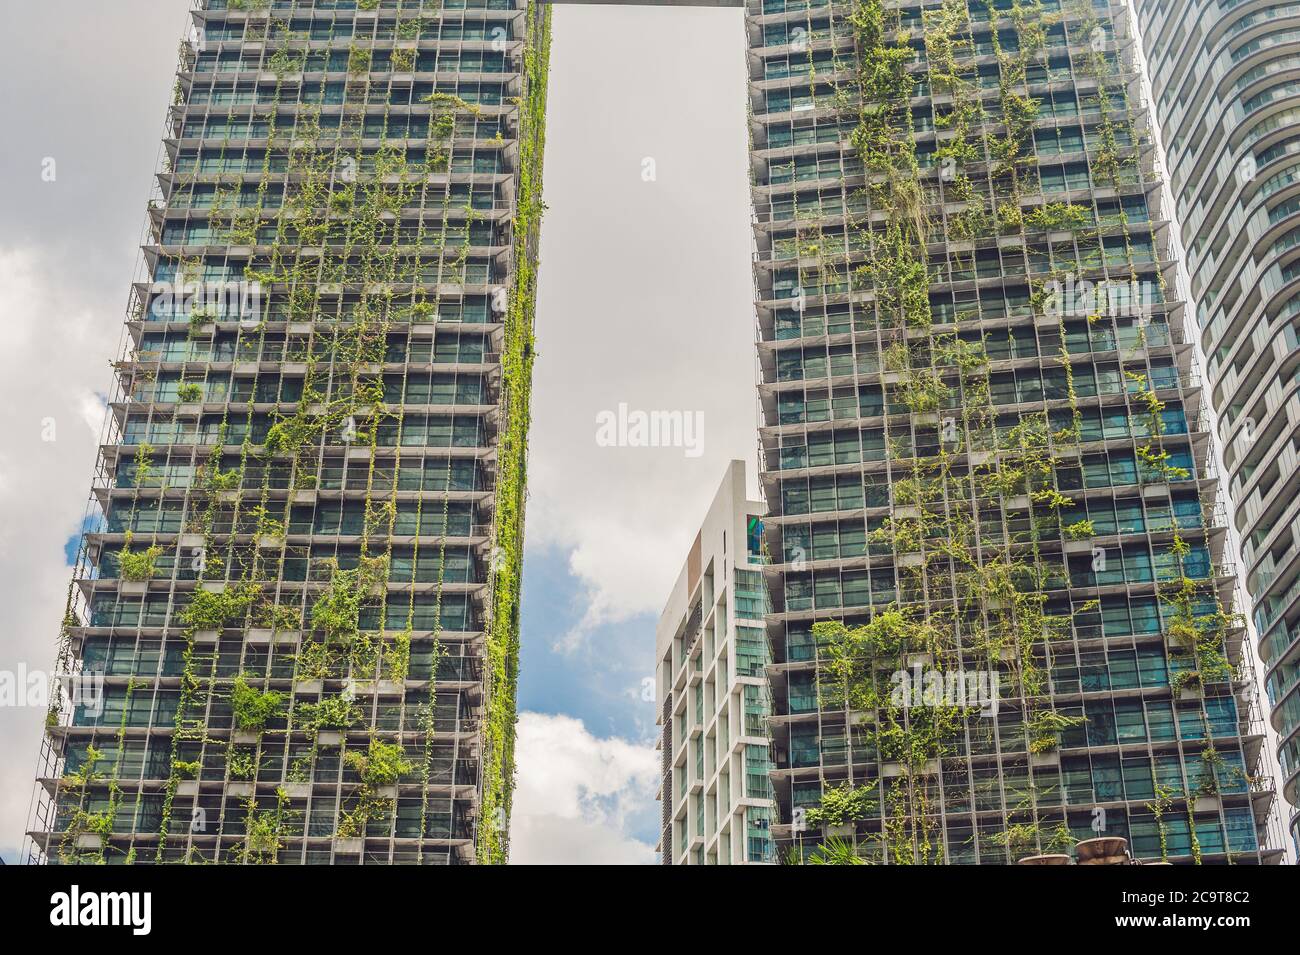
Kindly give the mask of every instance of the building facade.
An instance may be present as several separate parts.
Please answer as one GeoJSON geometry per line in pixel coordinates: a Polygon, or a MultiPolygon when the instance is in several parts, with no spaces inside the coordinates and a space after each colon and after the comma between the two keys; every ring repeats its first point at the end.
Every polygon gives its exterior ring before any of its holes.
{"type": "Polygon", "coordinates": [[[133,285],[89,514],[60,635],[59,672],[69,675],[49,714],[32,831],[31,862],[458,864],[505,861],[512,785],[519,586],[549,30],[547,8],[520,0],[199,0],[180,61],[138,282],[133,285]]]}
{"type": "Polygon", "coordinates": [[[663,775],[660,790],[662,829],[658,850],[663,864],[714,865],[769,863],[774,861],[769,748],[765,727],[769,712],[766,680],[767,644],[763,621],[767,608],[762,575],[761,503],[747,499],[745,463],[733,460],[706,515],[656,629],[657,686],[663,775]]]}
{"type": "Polygon", "coordinates": [[[1100,835],[1126,837],[1136,858],[1184,863],[1274,863],[1281,855],[1265,735],[1230,557],[1202,391],[1173,280],[1175,267],[1125,3],[1102,0],[944,0],[933,2],[750,0],[747,9],[761,405],[760,465],[765,498],[773,772],[778,852],[813,862],[1004,863],[1100,835]]]}
{"type": "Polygon", "coordinates": [[[1284,2],[1156,2],[1137,0],[1136,7],[1152,78],[1155,114],[1162,128],[1172,194],[1176,202],[1198,333],[1206,359],[1211,404],[1215,408],[1235,526],[1241,540],[1244,580],[1249,592],[1273,726],[1278,731],[1282,789],[1291,807],[1291,835],[1300,846],[1300,518],[1300,335],[1300,83],[1300,6],[1284,2]]]}

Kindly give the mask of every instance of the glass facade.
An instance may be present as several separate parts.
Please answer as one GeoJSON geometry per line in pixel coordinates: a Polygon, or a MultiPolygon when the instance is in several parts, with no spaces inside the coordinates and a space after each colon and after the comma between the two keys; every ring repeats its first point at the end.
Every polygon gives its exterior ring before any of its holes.
{"type": "Polygon", "coordinates": [[[938,3],[753,0],[747,5],[762,408],[761,455],[768,565],[772,756],[778,850],[798,858],[844,856],[895,863],[1006,863],[1099,835],[1125,836],[1138,857],[1176,862],[1278,862],[1264,734],[1231,563],[1194,345],[1186,340],[1151,138],[1144,125],[1125,4],[1103,0],[944,0],[938,3]]]}

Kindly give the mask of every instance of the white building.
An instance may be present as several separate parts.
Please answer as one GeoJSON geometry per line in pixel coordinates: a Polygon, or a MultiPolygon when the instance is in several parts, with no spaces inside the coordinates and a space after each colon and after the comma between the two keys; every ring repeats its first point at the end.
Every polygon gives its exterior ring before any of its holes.
{"type": "Polygon", "coordinates": [[[767,601],[762,579],[762,503],[747,499],[745,462],[733,460],[701,526],[661,616],[656,634],[663,776],[659,797],[662,804],[661,858],[664,864],[739,864],[775,862],[770,831],[772,807],[766,718],[770,708],[764,669],[769,653],[763,621],[767,601]]]}

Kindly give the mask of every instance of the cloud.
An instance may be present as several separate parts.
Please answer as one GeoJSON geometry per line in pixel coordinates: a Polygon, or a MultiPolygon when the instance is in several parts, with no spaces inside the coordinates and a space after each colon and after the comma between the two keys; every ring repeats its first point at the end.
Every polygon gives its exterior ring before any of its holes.
{"type": "MultiPolygon", "coordinates": [[[[6,632],[0,644],[0,671],[49,671],[55,660],[55,641],[69,577],[65,547],[81,524],[104,406],[84,384],[107,384],[106,358],[114,352],[120,328],[114,321],[102,321],[75,290],[65,285],[52,260],[37,251],[0,247],[0,314],[9,319],[8,347],[0,351],[0,378],[4,391],[0,406],[0,432],[6,436],[0,451],[0,573],[6,610],[6,632]],[[88,427],[92,401],[98,409],[93,433],[88,427]]],[[[0,842],[13,846],[25,827],[41,735],[43,711],[38,706],[0,707],[0,765],[6,768],[0,784],[0,842]]]]}
{"type": "Polygon", "coordinates": [[[652,746],[615,737],[599,738],[592,735],[581,721],[567,716],[523,712],[519,719],[517,751],[518,771],[511,825],[511,859],[513,864],[649,864],[655,861],[653,844],[630,833],[637,816],[645,817],[655,811],[655,793],[660,773],[659,758],[652,746]]]}
{"type": "Polygon", "coordinates": [[[755,458],[754,345],[745,111],[744,49],[736,40],[741,19],[734,10],[561,5],[555,12],[553,69],[549,91],[545,187],[548,210],[543,228],[537,324],[538,352],[530,458],[529,542],[566,557],[569,570],[582,584],[583,609],[574,625],[556,639],[554,649],[569,655],[590,644],[601,627],[660,612],[728,461],[755,458]],[[689,458],[683,448],[600,447],[596,440],[598,415],[620,407],[703,413],[703,456],[689,458]],[[634,45],[592,42],[608,35],[637,36],[634,45]],[[642,161],[655,159],[656,181],[642,180],[642,161]],[[619,84],[591,84],[590,76],[618,75],[619,84]]]}

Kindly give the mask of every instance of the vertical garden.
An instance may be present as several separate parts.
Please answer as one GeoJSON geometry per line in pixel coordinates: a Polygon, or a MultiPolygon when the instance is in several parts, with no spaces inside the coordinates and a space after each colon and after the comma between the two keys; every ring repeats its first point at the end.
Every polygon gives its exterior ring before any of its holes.
{"type": "Polygon", "coordinates": [[[1064,851],[1090,835],[1123,835],[1144,858],[1259,860],[1265,826],[1248,795],[1259,784],[1249,669],[1223,551],[1222,519],[1193,365],[1158,204],[1160,187],[1118,6],[1068,0],[951,0],[929,5],[858,0],[849,4],[763,4],[763,60],[754,146],[762,161],[757,204],[768,217],[757,268],[765,403],[763,447],[772,587],[776,774],[784,824],[778,835],[792,859],[822,863],[1000,862],[1064,851]],[[999,696],[994,712],[950,690],[972,675],[992,674],[999,696]],[[900,677],[925,679],[932,695],[896,693],[900,677]]]}
{"type": "Polygon", "coordinates": [[[128,332],[77,568],[60,634],[59,669],[103,682],[101,707],[55,699],[49,712],[33,856],[50,862],[455,864],[506,861],[513,768],[520,592],[549,37],[549,7],[478,0],[362,0],[328,9],[255,0],[207,0],[194,11],[202,43],[184,43],[141,280],[132,288],[128,332]]]}

